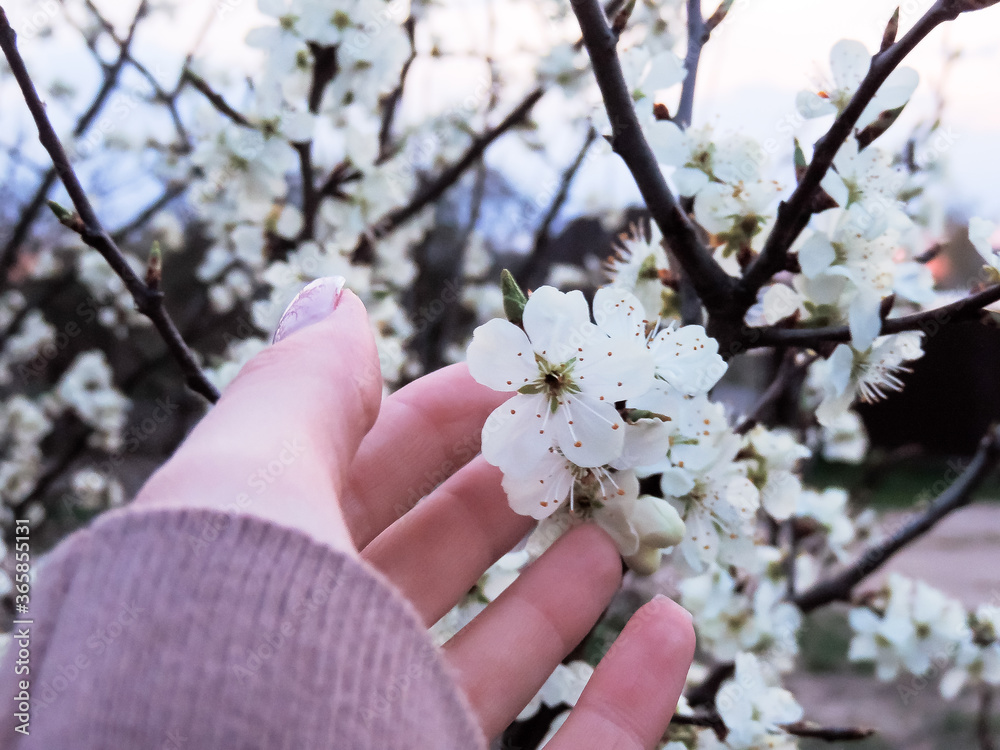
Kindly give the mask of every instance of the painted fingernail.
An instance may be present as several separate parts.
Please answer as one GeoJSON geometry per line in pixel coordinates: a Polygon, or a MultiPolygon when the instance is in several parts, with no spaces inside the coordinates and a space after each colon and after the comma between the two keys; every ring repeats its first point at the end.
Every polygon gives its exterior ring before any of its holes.
{"type": "Polygon", "coordinates": [[[271,342],[277,343],[294,333],[325,318],[335,310],[341,298],[346,279],[340,276],[330,276],[314,280],[299,292],[282,315],[271,342]]]}

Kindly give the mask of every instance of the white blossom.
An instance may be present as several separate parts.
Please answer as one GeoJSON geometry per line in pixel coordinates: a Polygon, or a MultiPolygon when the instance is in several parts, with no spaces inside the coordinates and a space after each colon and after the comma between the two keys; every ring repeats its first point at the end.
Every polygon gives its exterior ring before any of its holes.
{"type": "Polygon", "coordinates": [[[803,711],[790,692],[776,685],[776,680],[767,673],[766,667],[754,655],[742,653],[735,656],[735,672],[733,678],[725,682],[720,689],[715,702],[716,708],[729,731],[727,741],[732,747],[739,748],[750,746],[763,739],[767,734],[780,734],[780,725],[796,722],[802,718],[803,711]]]}
{"type": "Polygon", "coordinates": [[[992,238],[997,229],[997,225],[990,221],[979,217],[974,217],[969,220],[968,229],[968,234],[970,242],[986,263],[995,269],[1000,270],[1000,258],[993,247],[992,238]]]}
{"type": "Polygon", "coordinates": [[[611,289],[600,290],[594,300],[598,323],[591,323],[586,301],[580,292],[565,294],[551,287],[541,287],[532,294],[524,308],[524,330],[504,320],[491,320],[476,330],[469,348],[469,369],[475,379],[497,391],[518,392],[491,414],[483,433],[483,453],[487,460],[503,469],[522,469],[538,462],[554,444],[577,467],[599,467],[619,457],[624,443],[623,422],[613,405],[616,401],[643,394],[653,378],[653,363],[644,342],[645,322],[639,300],[611,289]]]}
{"type": "Polygon", "coordinates": [[[81,420],[95,430],[90,442],[108,451],[118,450],[122,444],[122,434],[126,421],[130,402],[114,385],[112,371],[102,351],[88,351],[79,355],[60,379],[54,393],[59,403],[72,409],[81,420]]]}
{"type": "Polygon", "coordinates": [[[903,382],[898,375],[909,371],[905,364],[922,356],[921,332],[905,332],[878,338],[870,349],[858,351],[848,344],[840,344],[828,359],[816,362],[811,369],[810,377],[822,390],[822,400],[815,412],[820,425],[827,425],[844,413],[858,397],[866,403],[878,401],[886,397],[889,392],[902,390],[903,382]]]}
{"type": "Polygon", "coordinates": [[[946,663],[951,660],[968,633],[965,610],[960,603],[919,581],[915,582],[897,574],[891,574],[884,595],[884,604],[878,612],[866,607],[853,609],[850,614],[850,622],[854,633],[849,652],[849,659],[856,661],[875,661],[876,675],[883,680],[893,680],[903,671],[916,675],[924,675],[936,664],[946,663]]]}
{"type": "MultiPolygon", "coordinates": [[[[842,40],[836,43],[830,52],[830,66],[833,77],[833,86],[817,93],[806,91],[799,92],[796,102],[799,112],[805,117],[810,118],[842,112],[848,105],[871,66],[871,56],[863,44],[852,40],[842,40]]],[[[919,76],[912,68],[898,67],[891,73],[859,117],[857,127],[863,128],[872,122],[881,112],[897,108],[906,104],[918,84],[919,76]]]]}

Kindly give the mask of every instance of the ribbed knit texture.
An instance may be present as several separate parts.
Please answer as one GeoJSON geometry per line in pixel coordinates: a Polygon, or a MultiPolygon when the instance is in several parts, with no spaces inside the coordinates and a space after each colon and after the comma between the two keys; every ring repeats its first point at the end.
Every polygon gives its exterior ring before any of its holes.
{"type": "Polygon", "coordinates": [[[168,748],[392,750],[473,750],[486,747],[480,730],[415,611],[370,567],[292,530],[255,518],[194,509],[112,512],[66,540],[39,564],[31,598],[31,733],[27,738],[15,732],[12,711],[16,689],[12,646],[0,671],[0,745],[17,750],[138,750],[168,748]]]}

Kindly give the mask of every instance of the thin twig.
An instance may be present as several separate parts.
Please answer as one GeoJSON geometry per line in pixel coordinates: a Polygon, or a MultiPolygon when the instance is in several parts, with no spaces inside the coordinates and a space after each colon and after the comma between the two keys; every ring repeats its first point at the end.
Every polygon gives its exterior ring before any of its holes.
{"type": "Polygon", "coordinates": [[[688,42],[685,60],[686,75],[683,85],[677,112],[673,120],[681,129],[685,129],[691,125],[697,73],[703,48],[708,41],[712,32],[725,18],[734,0],[724,0],[710,18],[706,21],[703,17],[701,9],[701,0],[687,0],[687,20],[688,42]]]}
{"type": "Polygon", "coordinates": [[[836,119],[826,134],[816,142],[811,162],[788,200],[780,204],[775,224],[769,235],[759,256],[750,266],[736,288],[737,305],[742,313],[755,301],[757,292],[774,274],[785,267],[788,250],[807,224],[812,213],[814,196],[840,148],[852,132],[859,118],[889,76],[909,53],[937,26],[958,16],[960,11],[952,8],[947,0],[938,1],[922,16],[906,35],[873,57],[869,70],[848,105],[836,119]]]}
{"type": "MultiPolygon", "coordinates": [[[[49,192],[59,176],[57,170],[53,167],[47,171],[32,197],[22,210],[18,221],[0,253],[0,290],[6,285],[8,273],[15,263],[21,246],[27,237],[37,217],[45,205],[49,192]]],[[[145,15],[148,9],[148,0],[142,0],[133,18],[125,38],[119,46],[119,54],[115,62],[104,67],[104,78],[97,93],[86,110],[78,119],[71,135],[75,140],[86,133],[116,87],[122,70],[128,58],[131,45],[139,22],[145,15]]],[[[10,30],[9,45],[14,46],[14,33],[4,15],[4,36],[10,30]]],[[[4,10],[0,6],[0,14],[4,10]]]]}
{"type": "Polygon", "coordinates": [[[578,0],[573,5],[612,128],[612,147],[629,169],[646,204],[670,248],[690,278],[703,303],[711,314],[727,314],[731,307],[734,280],[724,271],[698,237],[694,226],[670,190],[653,153],[642,131],[616,50],[617,36],[610,27],[599,0],[578,0]]]}
{"type": "Polygon", "coordinates": [[[707,39],[705,31],[705,23],[701,8],[701,0],[687,0],[687,48],[685,60],[686,76],[683,83],[678,109],[673,120],[680,128],[685,129],[690,125],[692,117],[696,79],[702,48],[707,39]]]}
{"type": "Polygon", "coordinates": [[[409,16],[404,23],[403,27],[407,34],[410,46],[410,53],[401,69],[398,83],[391,92],[382,99],[380,103],[382,111],[379,133],[379,149],[375,164],[380,165],[389,160],[395,152],[392,140],[392,129],[394,121],[403,92],[409,71],[417,55],[415,40],[415,17],[409,16]]]}
{"type": "Polygon", "coordinates": [[[865,739],[875,734],[875,730],[870,728],[852,727],[828,727],[819,725],[812,722],[802,721],[781,726],[784,731],[794,736],[818,739],[829,742],[842,741],[857,741],[865,739]]]}
{"type": "Polygon", "coordinates": [[[1000,459],[1000,428],[993,426],[981,441],[978,450],[962,474],[921,513],[917,515],[888,538],[870,546],[852,563],[832,577],[818,582],[791,600],[805,613],[834,601],[849,601],[855,586],[884,564],[897,552],[927,532],[947,515],[971,502],[973,493],[982,482],[994,469],[1000,459]]]}
{"type": "Polygon", "coordinates": [[[193,354],[184,342],[173,321],[163,306],[163,294],[157,290],[153,290],[135,273],[114,241],[102,226],[83,188],[49,119],[16,45],[16,35],[4,11],[0,6],[0,45],[39,131],[39,139],[51,157],[55,168],[79,215],[66,223],[79,233],[85,244],[99,251],[125,285],[136,304],[138,310],[152,321],[185,375],[188,386],[212,402],[218,401],[219,393],[202,372],[193,354]]]}
{"type": "Polygon", "coordinates": [[[591,127],[588,131],[583,143],[575,158],[564,171],[561,177],[558,189],[551,201],[540,224],[536,230],[533,248],[526,261],[519,271],[518,276],[522,285],[527,284],[529,279],[540,267],[551,239],[550,235],[551,225],[564,205],[569,195],[570,188],[586,158],[587,154],[597,137],[596,131],[591,127]]]}
{"type": "MultiPolygon", "coordinates": [[[[778,726],[789,735],[818,739],[830,742],[839,741],[857,741],[865,739],[876,733],[874,729],[859,727],[827,727],[811,722],[802,721],[778,726]]],[[[692,714],[675,714],[671,720],[672,724],[679,725],[703,727],[712,729],[720,741],[724,741],[728,733],[728,729],[718,714],[714,710],[702,713],[692,714]]]]}
{"type": "MultiPolygon", "coordinates": [[[[921,330],[930,335],[935,334],[942,326],[975,319],[980,316],[984,307],[1000,300],[1000,283],[944,306],[907,315],[883,320],[879,335],[887,335],[908,331],[921,330]]],[[[819,328],[749,328],[745,333],[745,344],[747,349],[768,346],[782,346],[815,347],[826,342],[846,342],[852,340],[849,326],[832,326],[819,328]]]]}
{"type": "Polygon", "coordinates": [[[477,136],[459,159],[420,189],[407,204],[390,211],[369,228],[361,238],[354,252],[355,258],[362,258],[370,251],[372,243],[388,235],[415,216],[424,208],[435,201],[462,176],[466,170],[476,163],[486,149],[499,137],[525,120],[533,107],[545,93],[544,88],[538,87],[531,91],[500,123],[477,136]]]}
{"type": "MultiPolygon", "coordinates": [[[[185,150],[190,148],[190,137],[183,123],[178,109],[176,92],[172,95],[165,91],[151,71],[132,54],[130,45],[126,45],[124,40],[119,37],[114,26],[101,12],[91,0],[85,0],[85,4],[98,23],[120,48],[126,49],[126,62],[133,67],[149,84],[153,90],[155,100],[164,104],[170,113],[178,137],[184,145],[185,150]]],[[[87,39],[85,29],[74,24],[79,32],[84,36],[93,53],[97,56],[97,49],[96,40],[87,39]]],[[[59,0],[64,6],[67,0],[59,0]]]]}
{"type": "Polygon", "coordinates": [[[216,91],[202,78],[185,66],[182,70],[181,83],[188,83],[201,93],[214,108],[237,125],[246,128],[254,128],[253,123],[248,118],[228,104],[224,97],[216,91]]]}
{"type": "Polygon", "coordinates": [[[776,376],[740,424],[733,429],[736,434],[745,435],[757,425],[767,409],[784,393],[786,388],[813,362],[819,357],[815,356],[808,357],[801,363],[795,364],[796,352],[789,350],[785,354],[776,376]]]}
{"type": "Polygon", "coordinates": [[[293,143],[292,145],[299,157],[302,188],[302,206],[303,224],[297,240],[301,242],[313,239],[315,235],[315,224],[320,198],[316,188],[312,158],[312,141],[301,143],[293,143]]]}
{"type": "Polygon", "coordinates": [[[151,203],[130,221],[110,234],[112,239],[115,243],[122,243],[134,232],[142,227],[164,208],[188,189],[189,184],[181,182],[173,182],[168,184],[162,195],[151,203]]]}

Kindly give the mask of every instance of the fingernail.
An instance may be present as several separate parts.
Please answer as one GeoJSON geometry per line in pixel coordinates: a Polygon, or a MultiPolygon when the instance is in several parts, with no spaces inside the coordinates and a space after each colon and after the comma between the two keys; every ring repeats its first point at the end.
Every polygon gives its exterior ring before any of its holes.
{"type": "Polygon", "coordinates": [[[330,276],[314,280],[299,292],[282,315],[271,342],[277,343],[294,333],[325,318],[335,310],[341,298],[346,280],[343,276],[330,276]]]}
{"type": "Polygon", "coordinates": [[[671,608],[678,610],[688,617],[688,619],[693,622],[693,614],[672,599],[663,594],[658,594],[653,597],[653,601],[660,602],[664,604],[668,604],[671,608]]]}

